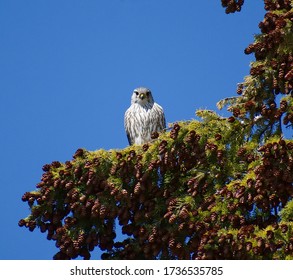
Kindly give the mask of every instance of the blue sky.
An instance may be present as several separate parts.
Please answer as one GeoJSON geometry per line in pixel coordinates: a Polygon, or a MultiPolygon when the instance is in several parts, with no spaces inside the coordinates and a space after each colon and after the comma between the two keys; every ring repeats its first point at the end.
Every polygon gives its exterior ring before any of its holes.
{"type": "Polygon", "coordinates": [[[249,63],[254,57],[244,55],[243,49],[253,41],[253,35],[259,32],[258,25],[264,14],[263,1],[247,0],[241,13],[226,15],[220,0],[207,1],[181,0],[47,0],[0,0],[0,122],[1,136],[0,183],[2,192],[0,210],[2,214],[0,236],[0,259],[50,259],[58,251],[53,241],[48,241],[45,235],[36,230],[32,233],[17,225],[19,219],[29,215],[28,206],[20,200],[24,192],[34,190],[42,174],[42,166],[55,160],[63,162],[71,159],[76,149],[82,147],[89,150],[123,148],[128,144],[123,125],[124,112],[129,107],[132,90],[140,85],[151,88],[155,100],[165,109],[167,123],[195,118],[195,109],[206,108],[215,110],[217,101],[226,97],[236,95],[236,86],[249,72],[249,63]]]}

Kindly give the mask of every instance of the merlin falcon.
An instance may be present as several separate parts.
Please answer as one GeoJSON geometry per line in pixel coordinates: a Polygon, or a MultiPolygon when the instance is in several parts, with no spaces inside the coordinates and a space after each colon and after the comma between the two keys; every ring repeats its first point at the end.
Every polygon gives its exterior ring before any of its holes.
{"type": "Polygon", "coordinates": [[[136,144],[140,145],[151,141],[151,137],[152,133],[161,131],[165,129],[166,123],[164,114],[163,110],[161,106],[154,102],[151,91],[147,88],[143,87],[139,87],[134,90],[131,99],[131,105],[125,113],[124,124],[128,140],[130,145],[136,144]]]}

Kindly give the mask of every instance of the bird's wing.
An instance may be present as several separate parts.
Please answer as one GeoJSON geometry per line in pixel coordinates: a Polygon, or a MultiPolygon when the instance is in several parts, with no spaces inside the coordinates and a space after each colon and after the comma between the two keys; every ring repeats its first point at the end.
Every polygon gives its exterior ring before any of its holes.
{"type": "Polygon", "coordinates": [[[164,130],[166,127],[166,122],[164,112],[162,107],[156,103],[154,104],[156,105],[155,109],[157,112],[157,117],[158,125],[160,130],[164,130]]]}
{"type": "Polygon", "coordinates": [[[130,146],[131,144],[132,146],[132,140],[131,142],[130,134],[126,132],[127,138],[130,146]]]}
{"type": "Polygon", "coordinates": [[[162,129],[165,129],[166,127],[166,121],[165,116],[163,111],[162,114],[162,129]]]}
{"type": "Polygon", "coordinates": [[[129,125],[130,125],[129,119],[130,117],[130,113],[129,108],[125,113],[124,120],[124,124],[125,130],[129,144],[130,145],[132,145],[133,141],[131,138],[130,133],[130,129],[129,125]]]}

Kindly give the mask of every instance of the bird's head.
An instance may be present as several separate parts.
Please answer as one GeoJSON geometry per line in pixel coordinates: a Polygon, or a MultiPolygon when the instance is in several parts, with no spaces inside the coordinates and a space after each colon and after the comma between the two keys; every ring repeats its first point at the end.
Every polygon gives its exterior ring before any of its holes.
{"type": "Polygon", "coordinates": [[[132,95],[131,102],[133,104],[138,104],[142,106],[153,105],[154,102],[151,91],[147,88],[143,87],[139,87],[134,90],[132,95]]]}

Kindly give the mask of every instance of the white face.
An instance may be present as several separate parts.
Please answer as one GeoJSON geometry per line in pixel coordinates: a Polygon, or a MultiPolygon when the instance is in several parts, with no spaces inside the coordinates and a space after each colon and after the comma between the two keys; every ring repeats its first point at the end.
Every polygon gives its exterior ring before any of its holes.
{"type": "Polygon", "coordinates": [[[142,106],[144,106],[150,104],[150,105],[154,103],[154,102],[151,91],[149,89],[142,87],[138,88],[136,88],[133,92],[132,96],[131,101],[132,104],[136,103],[142,106]]]}

